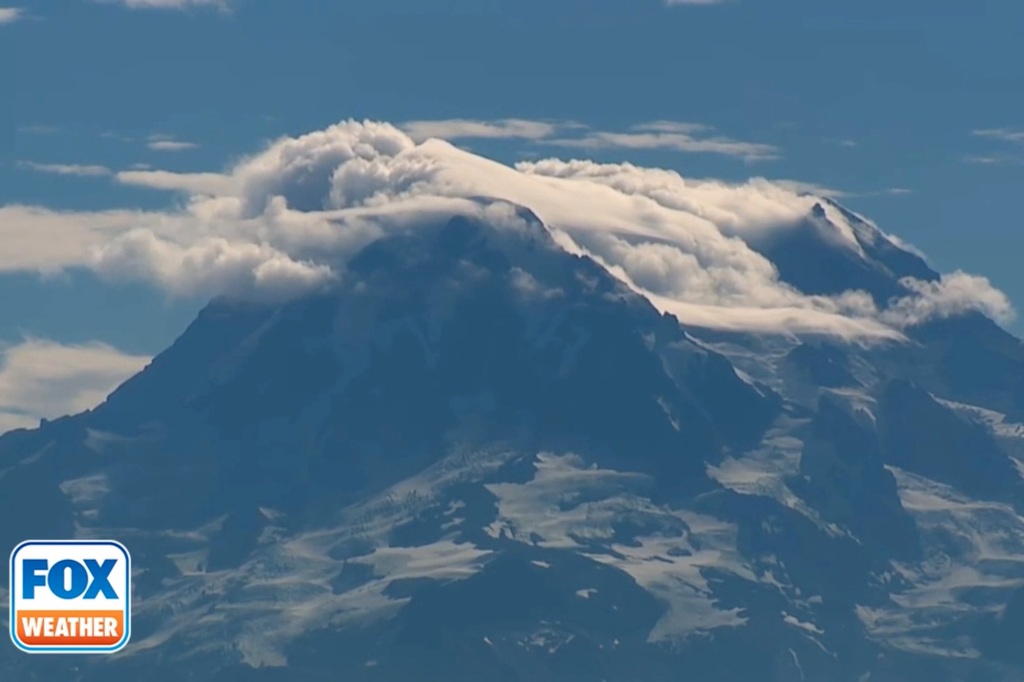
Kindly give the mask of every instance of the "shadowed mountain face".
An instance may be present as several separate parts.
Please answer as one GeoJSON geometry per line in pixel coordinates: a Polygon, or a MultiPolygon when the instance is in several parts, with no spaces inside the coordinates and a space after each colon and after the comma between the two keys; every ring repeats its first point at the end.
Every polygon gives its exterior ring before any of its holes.
{"type": "Polygon", "coordinates": [[[681,330],[593,263],[558,251],[539,224],[533,233],[502,233],[458,218],[440,228],[374,243],[351,264],[346,281],[337,289],[269,310],[219,300],[206,309],[177,343],[94,412],[76,421],[84,428],[117,435],[102,446],[109,454],[147,442],[148,457],[117,459],[106,476],[126,492],[99,508],[100,520],[132,517],[142,523],[187,527],[240,505],[265,505],[312,518],[401,481],[452,452],[503,443],[522,451],[586,451],[598,464],[625,465],[651,475],[664,495],[690,494],[710,486],[703,467],[725,447],[758,438],[775,413],[775,403],[738,378],[727,361],[694,345],[681,330]],[[157,477],[162,485],[134,485],[139,477],[157,477]],[[182,492],[188,491],[191,505],[179,504],[182,492]],[[748,408],[738,421],[733,405],[748,408]]]}
{"type": "Polygon", "coordinates": [[[869,293],[878,305],[883,305],[893,298],[907,295],[910,291],[899,281],[906,277],[927,281],[935,281],[940,277],[918,256],[900,248],[882,233],[859,217],[831,202],[815,204],[811,215],[790,227],[767,233],[762,237],[751,241],[750,245],[768,258],[778,269],[782,279],[805,293],[833,295],[857,288],[869,293]],[[830,219],[825,206],[849,227],[849,235],[844,235],[830,219]]]}
{"type": "MultiPolygon", "coordinates": [[[[1024,579],[1024,521],[1015,513],[1023,432],[1006,416],[1024,365],[1012,343],[967,317],[913,330],[916,343],[863,347],[828,341],[771,340],[687,331],[590,260],[563,252],[532,214],[512,226],[490,226],[461,218],[380,240],[363,249],[332,288],[279,305],[214,300],[174,344],[94,410],[0,437],[0,537],[9,547],[28,537],[114,537],[130,547],[136,565],[133,640],[124,653],[108,658],[29,657],[0,649],[3,679],[32,680],[650,680],[1011,680],[1022,671],[1007,643],[1024,579]],[[966,362],[974,343],[994,367],[989,383],[938,359],[966,362]]],[[[899,280],[926,265],[860,226],[865,261],[842,274],[880,297],[899,292],[899,280]]],[[[794,260],[788,278],[818,292],[830,286],[794,260]]]]}

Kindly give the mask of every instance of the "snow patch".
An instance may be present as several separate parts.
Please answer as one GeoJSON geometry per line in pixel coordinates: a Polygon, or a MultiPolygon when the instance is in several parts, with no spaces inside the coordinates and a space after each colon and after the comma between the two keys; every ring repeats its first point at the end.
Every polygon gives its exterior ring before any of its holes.
{"type": "MultiPolygon", "coordinates": [[[[537,457],[535,478],[525,483],[503,483],[486,486],[498,499],[499,517],[488,530],[492,537],[504,537],[549,548],[573,549],[592,559],[626,572],[641,586],[669,606],[666,613],[649,634],[650,641],[672,640],[721,627],[737,627],[747,622],[738,609],[722,609],[702,571],[711,568],[754,583],[759,580],[736,549],[736,527],[709,516],[657,506],[643,495],[651,483],[645,476],[587,466],[579,456],[543,453],[537,457]],[[619,540],[617,527],[626,519],[641,530],[627,544],[619,540]]],[[[587,599],[593,592],[581,589],[575,594],[587,599]]]]}
{"type": "Polygon", "coordinates": [[[893,467],[888,467],[896,478],[902,503],[915,520],[925,542],[926,557],[917,564],[894,564],[894,569],[911,584],[910,588],[892,595],[893,606],[888,608],[859,608],[857,614],[871,635],[908,651],[958,657],[974,658],[981,655],[966,637],[950,636],[949,628],[985,612],[996,613],[1004,607],[1010,591],[1024,584],[1024,520],[1009,504],[971,499],[951,487],[893,467]]]}

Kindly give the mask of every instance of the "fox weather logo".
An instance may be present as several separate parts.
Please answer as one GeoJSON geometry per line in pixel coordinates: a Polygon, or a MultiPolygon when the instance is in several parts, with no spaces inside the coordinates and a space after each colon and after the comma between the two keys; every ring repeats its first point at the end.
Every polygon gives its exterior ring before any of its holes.
{"type": "Polygon", "coordinates": [[[29,653],[112,653],[125,648],[130,636],[130,596],[131,560],[128,550],[117,541],[95,540],[24,541],[14,549],[10,558],[10,637],[18,648],[29,653]]]}

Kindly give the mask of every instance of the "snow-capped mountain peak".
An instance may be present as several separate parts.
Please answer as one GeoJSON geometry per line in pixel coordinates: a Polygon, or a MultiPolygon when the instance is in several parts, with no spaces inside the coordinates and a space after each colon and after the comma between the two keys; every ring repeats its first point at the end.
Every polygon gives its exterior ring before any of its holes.
{"type": "Polygon", "coordinates": [[[630,167],[552,161],[512,168],[438,142],[415,144],[387,125],[351,124],[285,142],[239,165],[220,197],[196,198],[192,210],[247,211],[244,226],[333,276],[275,299],[235,289],[213,300],[175,343],[95,409],[0,437],[0,501],[44,511],[0,527],[0,538],[12,546],[25,537],[117,537],[130,547],[135,561],[132,646],[114,658],[36,661],[0,654],[0,670],[11,679],[382,680],[433,679],[666,680],[687,672],[701,680],[1016,679],[1021,667],[1009,642],[1020,615],[1024,544],[1021,494],[1024,352],[1020,342],[971,307],[972,280],[946,279],[872,225],[828,200],[800,197],[763,181],[733,188],[630,167]]]}

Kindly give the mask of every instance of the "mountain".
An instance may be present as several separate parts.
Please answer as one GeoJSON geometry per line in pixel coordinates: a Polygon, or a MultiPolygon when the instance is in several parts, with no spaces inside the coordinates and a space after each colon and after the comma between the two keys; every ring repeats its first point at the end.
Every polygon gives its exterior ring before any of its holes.
{"type": "Polygon", "coordinates": [[[840,294],[855,287],[870,294],[876,303],[883,304],[892,298],[908,294],[910,290],[899,280],[909,277],[925,281],[934,281],[940,278],[919,256],[901,248],[862,218],[831,201],[823,200],[813,206],[810,215],[785,229],[768,232],[749,239],[748,244],[768,258],[778,269],[782,280],[809,294],[840,294]]]}
{"type": "MultiPolygon", "coordinates": [[[[133,638],[125,652],[109,657],[37,657],[0,649],[5,680],[295,680],[778,681],[1015,680],[1024,674],[1011,634],[1024,616],[1024,518],[1020,517],[1024,356],[1020,342],[980,313],[956,313],[909,325],[900,338],[852,340],[826,335],[763,334],[688,324],[660,310],[596,259],[567,251],[535,214],[518,208],[519,223],[498,225],[463,214],[385,235],[362,248],[332,285],[281,303],[221,297],[212,301],[174,344],[92,410],[0,436],[0,538],[7,547],[29,537],[114,537],[130,547],[135,564],[133,638]]],[[[907,280],[939,281],[923,260],[841,206],[822,201],[798,224],[749,243],[777,266],[781,279],[808,296],[861,288],[880,304],[908,294],[907,280]]]]}

